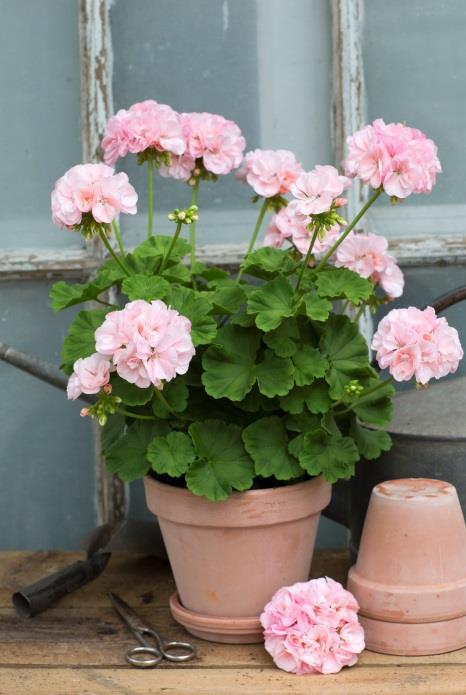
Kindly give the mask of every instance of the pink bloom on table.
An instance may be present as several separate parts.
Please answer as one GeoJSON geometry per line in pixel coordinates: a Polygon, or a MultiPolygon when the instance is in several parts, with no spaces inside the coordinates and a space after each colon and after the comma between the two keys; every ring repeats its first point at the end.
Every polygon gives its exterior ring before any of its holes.
{"type": "Polygon", "coordinates": [[[456,371],[463,356],[463,352],[456,329],[449,326],[446,319],[437,317],[432,306],[422,310],[413,307],[405,309],[394,309],[382,319],[373,338],[372,346],[376,353],[377,362],[382,369],[388,368],[395,381],[407,381],[414,377],[419,384],[426,384],[432,378],[438,379],[456,371]]]}
{"type": "Polygon", "coordinates": [[[137,195],[126,174],[122,173],[115,174],[114,169],[104,164],[81,164],[71,168],[56,183],[51,197],[52,207],[52,219],[57,226],[70,228],[81,224],[84,213],[90,213],[97,222],[109,224],[119,213],[136,214],[137,195]]]}
{"type": "Polygon", "coordinates": [[[88,394],[95,394],[108,384],[110,378],[111,364],[109,358],[95,353],[88,357],[79,359],[74,363],[73,372],[68,381],[67,390],[68,399],[75,400],[83,393],[88,394]]]}
{"type": "Polygon", "coordinates": [[[357,234],[351,231],[335,252],[335,266],[347,268],[357,273],[362,277],[371,279],[375,284],[379,284],[389,296],[394,298],[402,295],[404,287],[404,279],[402,271],[398,266],[394,257],[388,253],[388,243],[385,237],[369,233],[365,234],[357,234]]]}
{"type": "Polygon", "coordinates": [[[353,666],[357,661],[358,655],[364,648],[364,634],[357,617],[359,606],[352,594],[344,589],[339,583],[329,578],[321,578],[280,588],[265,607],[260,619],[264,630],[265,647],[278,667],[286,671],[298,674],[321,673],[338,673],[344,665],[353,666]]]}
{"type": "Polygon", "coordinates": [[[318,165],[312,171],[302,173],[291,187],[290,192],[296,200],[296,211],[303,216],[308,217],[329,211],[335,203],[340,197],[343,192],[350,184],[350,180],[345,176],[341,176],[336,168],[330,165],[318,165]]]}
{"type": "Polygon", "coordinates": [[[141,388],[145,388],[152,384],[158,388],[162,388],[163,382],[172,380],[178,374],[185,374],[195,353],[191,337],[191,322],[160,300],[151,301],[137,300],[127,304],[124,309],[108,313],[103,323],[95,332],[96,346],[97,352],[110,358],[119,376],[141,388]]]}
{"type": "Polygon", "coordinates": [[[352,135],[347,139],[348,153],[345,163],[346,174],[352,177],[356,176],[373,188],[382,187],[388,195],[403,199],[414,193],[429,193],[435,183],[437,174],[442,171],[435,143],[419,130],[399,123],[386,124],[382,119],[378,119],[371,124],[366,126],[352,135]]]}
{"type": "Polygon", "coordinates": [[[291,186],[302,172],[302,166],[296,159],[294,154],[287,150],[267,150],[257,149],[246,153],[241,167],[237,174],[237,178],[248,183],[258,195],[268,198],[278,195],[284,195],[289,192],[291,186]]]}
{"type": "Polygon", "coordinates": [[[109,119],[102,143],[102,147],[105,163],[114,165],[118,158],[123,157],[130,153],[137,154],[149,149],[153,149],[159,152],[167,152],[174,155],[182,155],[187,147],[182,130],[181,116],[169,106],[164,104],[160,104],[153,100],[146,101],[134,104],[127,110],[119,110],[116,115],[109,119]]]}

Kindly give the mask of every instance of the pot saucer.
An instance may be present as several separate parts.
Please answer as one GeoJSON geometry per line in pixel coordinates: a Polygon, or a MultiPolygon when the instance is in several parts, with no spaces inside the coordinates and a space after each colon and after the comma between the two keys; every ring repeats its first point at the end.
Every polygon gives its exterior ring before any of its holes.
{"type": "Polygon", "coordinates": [[[190,634],[208,641],[236,644],[259,643],[263,641],[263,630],[258,617],[236,617],[232,618],[216,616],[211,616],[189,610],[181,605],[177,591],[170,596],[169,605],[173,618],[184,627],[190,634]]]}

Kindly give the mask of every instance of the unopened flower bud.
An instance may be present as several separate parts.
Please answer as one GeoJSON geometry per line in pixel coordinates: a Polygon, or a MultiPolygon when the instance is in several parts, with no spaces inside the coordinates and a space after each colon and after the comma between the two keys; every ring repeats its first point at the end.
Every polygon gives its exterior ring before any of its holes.
{"type": "Polygon", "coordinates": [[[197,167],[196,167],[193,172],[194,176],[199,177],[201,173],[201,169],[197,167]]]}
{"type": "Polygon", "coordinates": [[[80,415],[81,417],[85,417],[89,416],[89,409],[87,408],[82,408],[80,411],[80,415]]]}
{"type": "Polygon", "coordinates": [[[112,386],[109,382],[108,384],[105,384],[103,388],[104,392],[109,395],[110,394],[112,393],[112,386]]]}
{"type": "Polygon", "coordinates": [[[178,219],[180,220],[184,220],[186,217],[186,213],[184,211],[180,211],[178,214],[178,219]]]}

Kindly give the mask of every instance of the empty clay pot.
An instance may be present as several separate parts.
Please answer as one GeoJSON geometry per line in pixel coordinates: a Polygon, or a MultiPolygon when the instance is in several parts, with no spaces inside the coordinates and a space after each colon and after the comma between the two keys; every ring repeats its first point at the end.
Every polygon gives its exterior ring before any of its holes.
{"type": "Polygon", "coordinates": [[[225,501],[211,502],[184,489],[165,484],[146,476],[144,483],[148,507],[158,518],[178,591],[170,600],[173,617],[193,634],[208,640],[235,643],[262,642],[262,632],[259,617],[265,605],[279,587],[308,579],[320,513],[330,500],[331,486],[321,476],[305,482],[274,488],[235,493],[225,501]]]}
{"type": "Polygon", "coordinates": [[[420,478],[408,478],[381,483],[373,489],[364,526],[357,563],[349,572],[348,588],[356,597],[361,607],[360,618],[366,634],[366,647],[374,651],[398,655],[414,655],[437,654],[466,647],[466,525],[454,486],[442,481],[420,478]]]}

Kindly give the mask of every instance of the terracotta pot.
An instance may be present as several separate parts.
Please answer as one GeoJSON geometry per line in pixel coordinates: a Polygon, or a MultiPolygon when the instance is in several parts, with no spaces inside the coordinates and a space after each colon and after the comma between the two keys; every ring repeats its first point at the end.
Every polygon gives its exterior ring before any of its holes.
{"type": "Polygon", "coordinates": [[[374,651],[399,655],[439,654],[466,646],[466,526],[455,488],[447,482],[421,478],[409,478],[382,483],[374,487],[365,521],[357,563],[349,572],[348,589],[354,593],[361,606],[360,618],[366,633],[366,647],[374,651]]]}
{"type": "Polygon", "coordinates": [[[262,637],[259,615],[276,590],[283,586],[308,579],[320,512],[329,502],[332,487],[321,477],[297,484],[275,488],[235,493],[225,501],[213,503],[186,490],[161,483],[150,477],[144,479],[147,506],[158,518],[177,586],[178,595],[173,596],[170,603],[173,615],[191,633],[209,640],[233,643],[260,642],[262,637]]]}

